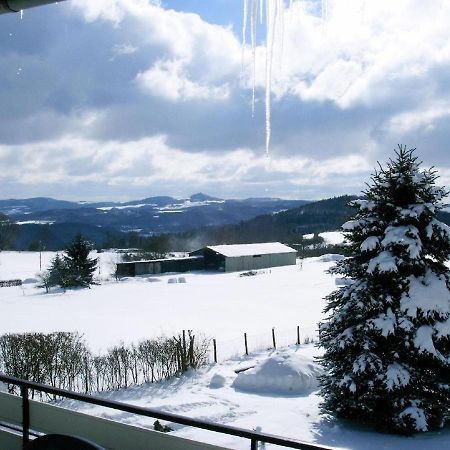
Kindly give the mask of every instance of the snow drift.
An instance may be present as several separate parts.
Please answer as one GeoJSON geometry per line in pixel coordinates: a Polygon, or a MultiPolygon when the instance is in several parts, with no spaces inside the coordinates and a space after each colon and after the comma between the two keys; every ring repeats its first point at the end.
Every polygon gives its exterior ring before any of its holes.
{"type": "Polygon", "coordinates": [[[285,350],[277,352],[255,366],[255,367],[244,372],[239,373],[232,386],[238,390],[267,394],[280,394],[299,395],[307,393],[318,388],[318,376],[322,374],[322,369],[313,359],[285,350]]]}

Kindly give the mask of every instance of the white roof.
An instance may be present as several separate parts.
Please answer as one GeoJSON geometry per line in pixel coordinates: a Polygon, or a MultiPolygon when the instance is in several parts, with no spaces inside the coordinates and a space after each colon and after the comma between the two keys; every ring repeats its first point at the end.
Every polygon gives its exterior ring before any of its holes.
{"type": "Polygon", "coordinates": [[[278,242],[274,242],[272,243],[241,244],[229,245],[208,246],[208,248],[227,257],[235,257],[257,255],[268,254],[291,253],[295,253],[296,250],[278,242]]]}

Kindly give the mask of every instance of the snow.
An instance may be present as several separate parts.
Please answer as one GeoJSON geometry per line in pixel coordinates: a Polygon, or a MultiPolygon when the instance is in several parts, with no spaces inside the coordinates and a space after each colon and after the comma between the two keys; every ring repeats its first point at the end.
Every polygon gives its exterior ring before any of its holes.
{"type": "Polygon", "coordinates": [[[335,262],[344,259],[344,256],[339,254],[325,254],[319,257],[318,256],[318,260],[322,262],[335,262]]]}
{"type": "MultiPolygon", "coordinates": [[[[65,293],[52,291],[49,295],[31,285],[0,289],[0,329],[3,333],[12,332],[39,331],[44,332],[78,330],[86,339],[93,351],[102,351],[122,340],[127,343],[164,334],[170,335],[185,329],[191,329],[217,339],[219,356],[242,352],[244,331],[248,333],[250,342],[260,343],[264,349],[271,340],[271,328],[275,327],[278,339],[282,339],[284,330],[290,330],[290,343],[296,342],[296,325],[301,326],[302,339],[316,329],[324,307],[324,297],[335,288],[335,277],[324,272],[334,263],[321,261],[317,258],[304,259],[302,267],[296,265],[273,268],[269,271],[260,271],[258,277],[240,277],[238,273],[196,272],[183,274],[186,283],[167,283],[174,274],[128,278],[122,281],[107,280],[113,270],[112,265],[116,255],[106,252],[99,254],[101,264],[101,276],[105,281],[88,289],[70,290],[65,293]],[[261,338],[263,332],[267,338],[261,338]]],[[[39,268],[39,254],[30,252],[1,252],[0,279],[23,278],[35,278],[39,268]]],[[[46,251],[43,255],[43,267],[47,266],[54,254],[46,251]]]]}
{"type": "Polygon", "coordinates": [[[40,220],[31,220],[27,221],[22,221],[16,222],[18,226],[19,225],[26,225],[30,224],[45,225],[51,225],[55,223],[54,221],[40,220]]]}
{"type": "MultiPolygon", "coordinates": [[[[379,433],[344,422],[335,421],[320,415],[319,406],[321,399],[316,389],[308,389],[302,392],[244,391],[235,387],[236,380],[241,376],[234,371],[252,366],[262,367],[266,361],[276,358],[280,354],[284,355],[286,363],[291,359],[293,367],[296,361],[308,361],[321,354],[313,345],[292,346],[282,351],[266,351],[245,356],[240,356],[220,364],[211,364],[199,370],[189,372],[186,376],[99,395],[106,398],[148,408],[155,408],[165,412],[221,423],[252,430],[260,427],[262,432],[273,434],[338,449],[357,450],[422,450],[426,448],[441,450],[448,448],[450,444],[450,430],[411,437],[405,437],[379,433]]],[[[195,439],[236,450],[249,450],[250,441],[169,423],[175,434],[184,438],[195,439]]],[[[68,400],[62,406],[74,408],[82,412],[139,426],[152,428],[154,419],[133,416],[116,411],[94,406],[84,405],[68,400]]],[[[420,420],[420,408],[415,403],[402,412],[420,420]]],[[[274,446],[266,445],[267,450],[279,448],[274,446]]]]}
{"type": "Polygon", "coordinates": [[[388,251],[382,251],[375,257],[370,260],[367,271],[372,274],[376,269],[380,272],[396,272],[397,270],[396,260],[392,253],[388,251]]]}
{"type": "Polygon", "coordinates": [[[213,246],[206,247],[227,257],[236,257],[258,255],[268,254],[287,253],[296,253],[296,250],[278,242],[272,243],[248,244],[223,245],[213,246]]]}
{"type": "MultiPolygon", "coordinates": [[[[324,297],[335,288],[335,277],[325,272],[334,264],[317,258],[303,259],[303,266],[286,266],[263,272],[257,277],[241,277],[237,274],[197,272],[184,274],[187,284],[168,284],[167,280],[175,275],[163,275],[132,278],[121,282],[107,281],[116,254],[107,252],[99,254],[103,284],[88,289],[46,294],[29,284],[21,288],[0,288],[0,328],[3,332],[77,330],[84,335],[92,349],[100,351],[120,341],[133,342],[145,337],[191,329],[217,338],[219,354],[223,343],[239,339],[236,356],[218,364],[210,364],[182,377],[97,395],[108,399],[252,430],[260,427],[262,431],[335,448],[354,450],[421,450],[425,448],[442,449],[450,448],[450,430],[407,438],[379,433],[320,415],[319,406],[321,399],[315,385],[315,375],[308,378],[308,370],[315,370],[313,360],[322,353],[313,345],[303,345],[275,350],[263,350],[244,357],[242,333],[247,331],[252,342],[252,333],[259,335],[265,331],[269,342],[272,325],[276,327],[278,340],[282,330],[300,325],[303,340],[305,326],[314,326],[323,317],[324,297]],[[256,372],[265,376],[266,384],[246,391],[238,387],[236,370],[254,367],[256,372]],[[301,374],[307,378],[302,378],[304,390],[298,389],[294,381],[289,385],[285,376],[292,375],[294,380],[299,380],[301,374]]],[[[39,254],[30,252],[1,252],[0,278],[33,278],[39,268],[39,254]]],[[[169,423],[176,435],[239,450],[249,449],[249,441],[242,439],[169,423]]],[[[62,405],[87,413],[153,429],[154,419],[135,416],[104,408],[67,401],[62,405]]],[[[412,403],[401,413],[409,415],[420,425],[427,423],[419,404],[412,403]]],[[[401,368],[392,366],[385,375],[394,385],[407,379],[401,368]]],[[[45,252],[41,255],[45,267],[55,253],[45,252]]],[[[252,377],[252,370],[241,373],[252,377]]]]}
{"type": "Polygon", "coordinates": [[[361,220],[350,220],[346,222],[342,225],[342,229],[345,231],[351,231],[361,226],[362,223],[361,220]]]}
{"type": "Polygon", "coordinates": [[[396,322],[396,318],[394,313],[393,313],[391,308],[388,308],[387,312],[381,314],[376,318],[370,321],[374,328],[380,330],[382,336],[386,337],[390,334],[394,333],[396,322]]]}
{"type": "Polygon", "coordinates": [[[423,278],[409,277],[409,289],[407,294],[403,295],[400,306],[402,311],[406,312],[409,317],[415,318],[420,313],[427,317],[431,313],[438,312],[443,319],[450,314],[450,293],[447,287],[444,277],[440,277],[430,271],[423,278]]]}
{"type": "Polygon", "coordinates": [[[418,229],[414,226],[409,225],[405,226],[390,226],[386,228],[385,232],[385,236],[381,243],[385,249],[389,249],[393,245],[401,245],[406,246],[409,254],[410,258],[417,259],[420,255],[422,248],[422,244],[420,239],[418,229]]]}
{"type": "MultiPolygon", "coordinates": [[[[319,237],[323,238],[325,244],[328,245],[340,245],[344,243],[345,239],[345,238],[344,234],[340,231],[331,231],[329,232],[323,232],[318,234],[319,237]]],[[[304,234],[303,237],[304,240],[310,240],[314,238],[314,233],[310,233],[308,234],[304,234]]]]}
{"type": "Polygon", "coordinates": [[[396,387],[405,386],[409,384],[410,378],[410,374],[407,369],[406,369],[397,363],[393,363],[388,366],[386,372],[386,385],[388,390],[392,390],[396,387]]]}
{"type": "Polygon", "coordinates": [[[434,229],[438,229],[441,233],[443,235],[445,234],[450,240],[450,226],[444,223],[434,219],[430,223],[427,227],[426,229],[427,235],[427,237],[431,239],[432,235],[433,235],[434,229]]]}
{"type": "Polygon", "coordinates": [[[360,247],[362,252],[366,251],[370,251],[374,250],[378,247],[379,243],[379,238],[375,236],[370,236],[364,240],[360,247]]]}
{"type": "Polygon", "coordinates": [[[330,245],[340,245],[344,243],[345,237],[343,233],[339,231],[333,231],[331,232],[327,232],[319,233],[319,236],[323,238],[325,242],[326,243],[330,245]]]}
{"type": "MultiPolygon", "coordinates": [[[[36,278],[40,267],[40,252],[30,252],[2,251],[0,254],[0,280],[36,278]]],[[[101,278],[106,275],[110,276],[114,269],[114,263],[118,261],[119,255],[114,252],[103,252],[99,253],[92,251],[89,257],[98,258],[100,262],[97,276],[101,278]]],[[[57,252],[41,251],[42,265],[42,271],[49,267],[51,261],[57,252]]],[[[0,290],[0,301],[2,298],[3,294],[0,290]]]]}
{"type": "Polygon", "coordinates": [[[438,359],[442,359],[444,357],[434,348],[433,335],[434,331],[432,326],[424,325],[417,329],[414,340],[414,346],[421,352],[425,352],[429,353],[433,355],[438,359]]]}
{"type": "Polygon", "coordinates": [[[292,353],[289,348],[272,353],[268,358],[263,361],[258,363],[255,367],[240,373],[239,373],[232,386],[237,390],[268,394],[301,395],[318,388],[318,378],[323,372],[320,366],[311,358],[306,357],[298,353],[292,353]]]}
{"type": "Polygon", "coordinates": [[[405,409],[400,415],[400,417],[409,416],[415,423],[415,429],[425,431],[429,428],[428,427],[425,414],[423,410],[417,406],[417,402],[413,402],[413,405],[405,409]]]}

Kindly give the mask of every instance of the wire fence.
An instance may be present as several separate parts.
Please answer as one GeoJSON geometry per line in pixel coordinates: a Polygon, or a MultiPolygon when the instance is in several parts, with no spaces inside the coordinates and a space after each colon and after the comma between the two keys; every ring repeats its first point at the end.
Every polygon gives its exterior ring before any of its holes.
{"type": "Polygon", "coordinates": [[[251,334],[243,333],[241,337],[228,340],[221,340],[213,339],[209,351],[209,360],[212,362],[220,362],[248,354],[261,351],[286,347],[292,345],[308,344],[312,342],[318,342],[319,338],[318,326],[314,326],[304,327],[298,326],[295,328],[284,330],[280,330],[273,328],[264,333],[256,334],[251,334]]]}

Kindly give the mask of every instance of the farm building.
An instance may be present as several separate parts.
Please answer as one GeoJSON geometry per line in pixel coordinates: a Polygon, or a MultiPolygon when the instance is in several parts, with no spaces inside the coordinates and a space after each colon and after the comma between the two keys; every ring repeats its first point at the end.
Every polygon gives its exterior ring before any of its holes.
{"type": "Polygon", "coordinates": [[[135,276],[149,274],[158,274],[172,272],[186,272],[194,270],[203,270],[204,268],[203,258],[200,256],[189,256],[191,257],[179,258],[174,258],[127,262],[117,263],[117,276],[135,276]]]}
{"type": "Polygon", "coordinates": [[[188,257],[137,261],[117,263],[117,276],[136,276],[150,274],[159,274],[173,272],[186,272],[198,270],[216,270],[228,272],[252,270],[296,264],[296,250],[278,242],[271,243],[225,245],[209,246],[190,253],[188,257]]]}
{"type": "Polygon", "coordinates": [[[209,246],[190,253],[190,256],[202,256],[204,261],[204,268],[207,270],[221,270],[227,272],[251,270],[296,264],[296,250],[278,242],[273,243],[244,244],[209,246]]]}

